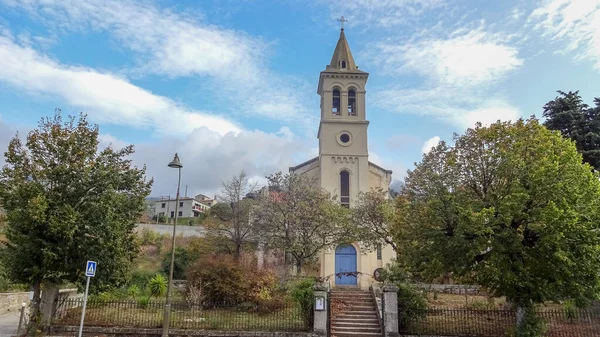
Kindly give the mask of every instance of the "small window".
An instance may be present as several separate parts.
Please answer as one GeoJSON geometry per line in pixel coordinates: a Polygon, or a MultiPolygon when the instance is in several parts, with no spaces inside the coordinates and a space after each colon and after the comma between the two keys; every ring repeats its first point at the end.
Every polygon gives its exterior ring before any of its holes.
{"type": "Polygon", "coordinates": [[[165,208],[166,207],[166,203],[161,203],[161,208],[165,208]]]}
{"type": "Polygon", "coordinates": [[[182,211],[179,211],[178,214],[178,216],[182,216],[182,211]]]}
{"type": "Polygon", "coordinates": [[[356,93],[354,89],[350,89],[348,92],[348,112],[349,116],[355,116],[357,115],[356,106],[356,93]]]}
{"type": "Polygon", "coordinates": [[[332,113],[335,115],[340,115],[341,113],[341,107],[340,90],[337,88],[336,87],[333,91],[332,106],[332,113]]]}
{"type": "Polygon", "coordinates": [[[347,61],[343,60],[341,62],[341,68],[344,69],[346,68],[346,62],[347,61]]]}
{"type": "Polygon", "coordinates": [[[377,251],[377,260],[382,260],[382,246],[381,244],[377,244],[376,253],[377,251]]]}
{"type": "Polygon", "coordinates": [[[173,218],[175,213],[176,212],[172,211],[170,213],[170,217],[173,218]]]}
{"type": "Polygon", "coordinates": [[[344,133],[340,135],[340,141],[344,143],[348,143],[350,141],[350,137],[349,134],[345,133],[344,133]]]}
{"type": "Polygon", "coordinates": [[[183,207],[183,202],[179,202],[179,207],[183,207]]]}
{"type": "Polygon", "coordinates": [[[349,172],[345,170],[341,172],[340,173],[340,181],[341,201],[341,205],[347,208],[349,208],[350,203],[349,186],[349,172]]]}

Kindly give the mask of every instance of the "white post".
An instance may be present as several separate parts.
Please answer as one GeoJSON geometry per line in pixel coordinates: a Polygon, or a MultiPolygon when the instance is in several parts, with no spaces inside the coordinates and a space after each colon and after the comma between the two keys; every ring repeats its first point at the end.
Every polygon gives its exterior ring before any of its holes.
{"type": "Polygon", "coordinates": [[[80,325],[79,330],[78,337],[82,337],[82,333],[83,329],[85,314],[86,307],[88,294],[90,279],[90,278],[88,275],[86,282],[85,292],[84,297],[82,311],[80,325]]]}

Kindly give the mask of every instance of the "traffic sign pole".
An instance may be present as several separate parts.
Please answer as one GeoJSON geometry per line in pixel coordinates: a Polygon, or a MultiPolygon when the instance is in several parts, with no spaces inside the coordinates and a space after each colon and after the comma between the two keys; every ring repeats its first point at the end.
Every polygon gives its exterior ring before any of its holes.
{"type": "Polygon", "coordinates": [[[89,286],[91,277],[89,276],[88,275],[86,282],[85,292],[84,297],[82,311],[80,325],[79,330],[78,337],[82,337],[83,327],[84,323],[85,313],[87,301],[89,286]]]}
{"type": "Polygon", "coordinates": [[[82,337],[83,327],[84,323],[85,313],[87,302],[89,287],[91,277],[94,277],[97,267],[97,263],[94,261],[88,261],[87,260],[85,276],[86,274],[86,284],[83,303],[79,330],[78,337],[82,337]]]}

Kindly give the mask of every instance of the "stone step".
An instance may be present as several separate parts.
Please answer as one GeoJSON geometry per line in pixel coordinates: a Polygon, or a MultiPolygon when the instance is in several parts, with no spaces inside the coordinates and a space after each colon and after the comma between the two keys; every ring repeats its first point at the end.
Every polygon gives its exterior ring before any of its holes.
{"type": "Polygon", "coordinates": [[[347,320],[349,321],[332,321],[331,326],[335,328],[336,327],[354,327],[375,328],[379,330],[380,326],[378,321],[353,321],[347,320]]]}
{"type": "Polygon", "coordinates": [[[355,311],[351,312],[343,313],[336,315],[334,319],[341,318],[377,318],[377,313],[375,312],[366,312],[355,311]]]}
{"type": "Polygon", "coordinates": [[[332,331],[331,336],[332,337],[381,337],[383,333],[379,332],[344,332],[332,331]]]}
{"type": "Polygon", "coordinates": [[[377,333],[381,333],[381,329],[379,327],[375,328],[363,327],[332,327],[332,332],[364,332],[377,333]]]}

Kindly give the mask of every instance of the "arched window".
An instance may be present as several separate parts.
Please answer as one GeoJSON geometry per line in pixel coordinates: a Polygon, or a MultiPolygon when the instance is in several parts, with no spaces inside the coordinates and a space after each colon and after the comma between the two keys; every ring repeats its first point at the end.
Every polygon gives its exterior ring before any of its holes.
{"type": "Polygon", "coordinates": [[[348,115],[351,116],[355,116],[357,115],[356,106],[356,93],[354,89],[353,88],[348,90],[348,115]]]}
{"type": "Polygon", "coordinates": [[[335,115],[340,115],[341,111],[341,107],[340,92],[339,88],[335,88],[333,89],[332,108],[332,113],[335,115]]]}
{"type": "Polygon", "coordinates": [[[344,69],[346,68],[346,62],[347,61],[343,60],[341,62],[341,68],[344,69]]]}
{"type": "Polygon", "coordinates": [[[345,207],[349,208],[350,203],[349,184],[349,172],[345,170],[340,172],[340,177],[341,205],[345,207]]]}

